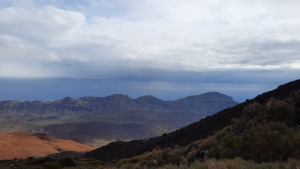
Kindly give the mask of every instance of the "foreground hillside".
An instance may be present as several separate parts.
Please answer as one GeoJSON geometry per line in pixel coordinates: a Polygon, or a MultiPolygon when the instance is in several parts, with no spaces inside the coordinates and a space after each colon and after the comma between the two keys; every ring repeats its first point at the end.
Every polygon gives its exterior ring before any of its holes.
{"type": "Polygon", "coordinates": [[[37,134],[19,133],[6,133],[4,134],[0,134],[0,160],[18,158],[39,157],[43,157],[48,155],[65,151],[87,152],[91,150],[91,148],[87,146],[70,140],[56,139],[50,137],[45,134],[41,133],[37,134]]]}
{"type": "MultiPolygon", "coordinates": [[[[265,131],[272,133],[278,131],[289,131],[294,139],[295,144],[300,143],[298,135],[293,135],[294,132],[298,133],[300,121],[299,100],[300,80],[297,80],[278,87],[277,89],[265,93],[245,102],[231,108],[226,109],[212,116],[208,117],[181,129],[171,133],[162,136],[144,140],[139,140],[127,142],[115,142],[90,152],[86,155],[89,157],[93,157],[106,162],[121,159],[128,158],[148,152],[158,147],[162,149],[171,148],[177,145],[183,147],[200,140],[207,139],[212,136],[218,137],[215,135],[225,129],[230,130],[232,128],[233,132],[227,134],[236,138],[243,140],[247,143],[247,138],[242,137],[244,132],[249,130],[249,136],[253,132],[266,129],[269,129],[265,131]],[[251,110],[254,106],[256,110],[251,110]],[[266,110],[269,106],[270,110],[266,110]],[[237,122],[234,121],[238,118],[237,122]],[[233,125],[232,123],[237,123],[233,125]],[[248,124],[244,126],[243,124],[248,124]]],[[[217,152],[213,156],[218,157],[222,151],[218,152],[218,146],[223,148],[222,142],[217,142],[215,146],[216,139],[212,139],[206,144],[213,144],[217,152]]],[[[229,152],[234,156],[239,156],[238,152],[229,152]]],[[[276,139],[279,135],[275,135],[273,139],[276,139]]],[[[283,135],[284,137],[288,139],[288,135],[283,135]]],[[[251,146],[246,148],[251,150],[251,146]]],[[[202,151],[207,151],[207,149],[202,149],[202,151]]],[[[262,136],[267,133],[261,133],[262,136]]],[[[263,147],[255,147],[259,149],[263,147]]],[[[297,146],[292,148],[298,148],[297,146]]],[[[227,151],[232,151],[231,149],[227,151]]],[[[287,158],[283,156],[282,158],[287,158]]]]}
{"type": "Polygon", "coordinates": [[[300,168],[300,134],[299,121],[295,116],[299,116],[300,104],[300,89],[290,97],[280,100],[272,98],[264,104],[254,102],[244,108],[241,116],[232,120],[230,124],[221,130],[210,136],[196,141],[190,144],[183,146],[175,146],[162,149],[158,147],[153,150],[137,156],[127,159],[122,159],[115,164],[107,165],[113,168],[134,168],[138,167],[147,168],[208,168],[279,168],[297,169],[300,168]]]}
{"type": "Polygon", "coordinates": [[[223,94],[215,92],[211,92],[200,95],[190,96],[182,99],[171,101],[164,101],[152,96],[145,96],[133,99],[125,95],[113,95],[105,97],[85,97],[77,99],[67,98],[61,100],[45,102],[37,101],[30,102],[28,101],[23,102],[19,101],[4,101],[0,102],[0,132],[13,132],[17,131],[30,132],[46,132],[58,138],[70,139],[79,142],[92,145],[100,145],[97,143],[110,142],[116,140],[129,140],[147,138],[160,135],[164,133],[169,132],[196,121],[226,108],[231,107],[237,104],[232,98],[223,94]]]}

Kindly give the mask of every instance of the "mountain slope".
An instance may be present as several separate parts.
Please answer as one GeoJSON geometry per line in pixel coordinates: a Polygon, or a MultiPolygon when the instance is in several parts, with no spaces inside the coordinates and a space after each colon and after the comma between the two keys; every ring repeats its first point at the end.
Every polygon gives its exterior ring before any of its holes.
{"type": "Polygon", "coordinates": [[[0,160],[17,158],[38,157],[42,157],[63,151],[71,151],[84,152],[89,151],[92,149],[85,145],[69,140],[56,139],[48,137],[47,135],[41,133],[39,134],[17,133],[6,133],[4,134],[0,134],[0,160]]]}
{"type": "MultiPolygon", "coordinates": [[[[226,109],[212,116],[207,117],[197,122],[171,133],[162,136],[149,139],[145,140],[138,140],[127,142],[115,142],[87,153],[87,156],[90,157],[96,158],[103,161],[109,161],[113,160],[126,158],[135,156],[152,150],[157,147],[165,148],[168,147],[172,147],[176,145],[184,146],[193,142],[207,137],[214,134],[218,131],[229,125],[233,118],[237,118],[243,113],[243,109],[253,103],[256,102],[260,104],[265,104],[269,99],[274,98],[280,100],[291,96],[296,91],[300,90],[300,80],[297,80],[280,86],[276,89],[265,93],[258,96],[253,99],[237,105],[231,108],[226,109]]],[[[299,110],[296,115],[296,123],[300,125],[299,110]]]]}

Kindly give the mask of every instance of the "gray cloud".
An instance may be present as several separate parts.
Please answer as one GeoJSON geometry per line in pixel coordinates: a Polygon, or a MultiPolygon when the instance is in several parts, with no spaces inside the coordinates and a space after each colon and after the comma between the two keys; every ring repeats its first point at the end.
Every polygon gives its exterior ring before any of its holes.
{"type": "Polygon", "coordinates": [[[144,95],[153,95],[162,99],[171,100],[211,91],[218,91],[229,95],[238,101],[242,102],[246,99],[252,98],[261,93],[273,89],[282,84],[300,77],[297,70],[277,71],[263,71],[259,70],[247,71],[238,71],[234,70],[228,71],[218,71],[202,73],[197,72],[183,71],[149,70],[150,69],[128,70],[120,69],[120,71],[111,73],[106,75],[100,75],[100,78],[58,78],[20,79],[0,78],[0,100],[14,99],[29,100],[54,100],[63,98],[67,96],[78,98],[84,96],[105,96],[117,93],[126,94],[134,98],[144,95]]]}
{"type": "MultiPolygon", "coordinates": [[[[231,0],[225,3],[217,1],[208,2],[196,1],[152,1],[142,2],[131,0],[125,2],[117,1],[71,1],[35,1],[31,0],[20,3],[5,4],[0,10],[0,32],[2,43],[11,45],[4,50],[2,57],[7,57],[1,64],[11,68],[2,69],[0,76],[5,77],[23,77],[27,78],[39,76],[51,76],[66,77],[75,69],[69,66],[68,62],[78,63],[77,68],[88,65],[92,71],[98,70],[102,72],[107,68],[108,73],[113,69],[124,67],[136,69],[141,68],[192,71],[207,71],[233,69],[284,69],[288,68],[299,69],[299,27],[300,23],[295,6],[299,3],[295,1],[255,1],[251,2],[231,0]],[[44,65],[40,75],[35,75],[34,71],[26,68],[44,65]],[[21,66],[23,72],[30,71],[27,73],[11,72],[10,69],[15,69],[14,65],[21,66]],[[18,61],[20,53],[25,60],[35,60],[31,63],[18,61]],[[65,65],[60,72],[51,68],[58,66],[65,65]],[[250,4],[254,8],[247,8],[250,4]],[[112,11],[104,10],[106,7],[112,11]],[[49,66],[42,64],[47,62],[49,66]],[[93,12],[88,12],[89,8],[93,12]]],[[[73,74],[81,74],[79,70],[73,74]]]]}
{"type": "Polygon", "coordinates": [[[57,100],[69,96],[77,98],[84,96],[105,96],[117,93],[126,94],[134,98],[144,95],[153,95],[162,99],[171,100],[211,91],[216,91],[224,93],[231,96],[236,100],[241,102],[254,97],[259,94],[275,88],[279,85],[295,79],[298,75],[298,71],[245,71],[241,72],[235,71],[198,73],[200,72],[187,72],[156,70],[149,70],[145,69],[136,71],[128,71],[122,74],[118,72],[110,74],[110,76],[103,79],[79,78],[57,78],[35,79],[9,79],[0,78],[0,100],[14,99],[29,100],[57,100]]]}

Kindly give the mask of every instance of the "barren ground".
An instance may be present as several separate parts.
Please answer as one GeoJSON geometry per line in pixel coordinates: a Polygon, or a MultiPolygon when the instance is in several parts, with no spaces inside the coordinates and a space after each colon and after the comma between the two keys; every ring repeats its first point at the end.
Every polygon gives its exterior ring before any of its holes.
{"type": "Polygon", "coordinates": [[[41,157],[49,155],[49,154],[58,153],[62,151],[67,151],[86,152],[91,150],[93,148],[70,140],[56,139],[48,137],[40,137],[27,133],[16,132],[14,133],[4,133],[0,134],[0,160],[17,158],[21,158],[23,159],[29,157],[41,157]]]}

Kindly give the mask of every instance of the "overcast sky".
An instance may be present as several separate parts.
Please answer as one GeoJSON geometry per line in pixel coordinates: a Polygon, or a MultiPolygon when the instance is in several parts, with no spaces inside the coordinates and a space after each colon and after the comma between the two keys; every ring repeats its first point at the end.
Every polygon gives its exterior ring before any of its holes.
{"type": "Polygon", "coordinates": [[[76,97],[87,96],[104,96],[116,93],[127,94],[132,97],[136,97],[146,94],[150,94],[168,100],[211,91],[218,91],[231,96],[236,100],[241,101],[255,96],[261,92],[272,89],[283,83],[299,78],[300,62],[300,0],[294,0],[160,0],[21,0],[0,0],[0,100],[12,99],[31,100],[46,100],[59,99],[66,96],[76,97]]]}

